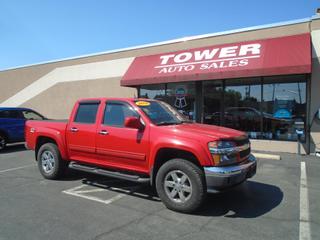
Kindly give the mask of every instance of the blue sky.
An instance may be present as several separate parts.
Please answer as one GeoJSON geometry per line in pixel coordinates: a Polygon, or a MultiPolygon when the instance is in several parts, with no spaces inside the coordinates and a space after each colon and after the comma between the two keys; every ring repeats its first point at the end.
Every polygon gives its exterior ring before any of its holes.
{"type": "Polygon", "coordinates": [[[30,0],[26,1],[16,0],[0,0],[0,70],[16,66],[87,54],[174,39],[183,37],[235,29],[240,28],[310,17],[314,15],[316,8],[320,6],[320,0],[243,0],[239,1],[235,0],[214,1],[206,0],[130,0],[50,0],[30,0]]]}

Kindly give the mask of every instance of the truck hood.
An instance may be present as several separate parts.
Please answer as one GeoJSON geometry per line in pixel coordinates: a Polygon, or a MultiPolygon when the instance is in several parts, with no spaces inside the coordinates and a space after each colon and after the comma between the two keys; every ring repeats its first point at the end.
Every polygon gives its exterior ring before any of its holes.
{"type": "Polygon", "coordinates": [[[179,135],[187,138],[191,138],[195,140],[199,138],[199,137],[209,139],[207,140],[225,139],[236,138],[240,136],[244,136],[245,134],[246,133],[240,131],[228,128],[211,125],[192,123],[184,123],[184,124],[165,126],[161,127],[168,128],[173,131],[175,135],[179,135]]]}

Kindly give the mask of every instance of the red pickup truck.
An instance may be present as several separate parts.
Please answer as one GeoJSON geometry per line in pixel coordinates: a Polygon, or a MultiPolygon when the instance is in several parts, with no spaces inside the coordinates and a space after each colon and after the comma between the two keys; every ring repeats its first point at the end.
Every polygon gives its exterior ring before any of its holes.
{"type": "Polygon", "coordinates": [[[243,132],[216,126],[193,123],[172,107],[164,102],[147,99],[115,98],[98,98],[94,99],[82,99],[76,102],[68,122],[47,120],[41,121],[27,121],[25,130],[27,147],[34,150],[40,172],[46,179],[58,179],[67,167],[74,169],[137,182],[147,182],[156,187],[157,193],[165,205],[170,209],[183,212],[193,212],[204,202],[207,192],[215,192],[238,184],[253,176],[256,172],[256,160],[250,152],[250,143],[247,137],[243,132]]]}

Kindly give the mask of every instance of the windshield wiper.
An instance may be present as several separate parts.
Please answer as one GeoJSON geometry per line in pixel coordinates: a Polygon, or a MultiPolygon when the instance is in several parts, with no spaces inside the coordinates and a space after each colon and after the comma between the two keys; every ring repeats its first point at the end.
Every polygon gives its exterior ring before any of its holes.
{"type": "Polygon", "coordinates": [[[189,120],[182,120],[181,123],[193,123],[193,121],[189,120]]]}
{"type": "Polygon", "coordinates": [[[181,124],[182,122],[183,121],[179,122],[173,122],[163,121],[156,124],[158,126],[168,125],[172,125],[181,124]]]}

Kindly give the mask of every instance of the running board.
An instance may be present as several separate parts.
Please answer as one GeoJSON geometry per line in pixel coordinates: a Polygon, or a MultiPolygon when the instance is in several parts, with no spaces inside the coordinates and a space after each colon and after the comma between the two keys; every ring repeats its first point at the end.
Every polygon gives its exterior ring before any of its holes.
{"type": "Polygon", "coordinates": [[[144,183],[150,182],[150,178],[144,178],[140,176],[136,175],[132,175],[130,174],[113,171],[108,170],[97,167],[80,164],[75,162],[71,162],[69,165],[69,168],[76,170],[82,171],[95,174],[111,177],[117,178],[121,179],[135,182],[144,183]]]}

